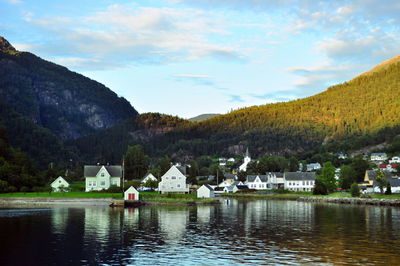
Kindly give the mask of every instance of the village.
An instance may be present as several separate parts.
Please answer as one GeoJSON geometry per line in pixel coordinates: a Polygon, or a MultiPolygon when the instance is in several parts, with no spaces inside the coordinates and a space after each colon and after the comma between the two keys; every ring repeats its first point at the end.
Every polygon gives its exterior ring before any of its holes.
{"type": "MultiPolygon", "coordinates": [[[[249,165],[253,161],[247,149],[242,163],[236,170],[229,173],[225,173],[221,176],[200,176],[196,177],[197,184],[191,184],[188,180],[187,169],[191,166],[178,163],[171,165],[168,171],[158,178],[151,173],[147,173],[135,186],[129,184],[124,177],[124,165],[84,165],[85,192],[106,191],[113,187],[120,191],[124,191],[124,201],[140,201],[140,192],[162,194],[195,194],[198,199],[212,198],[222,195],[230,195],[234,193],[249,194],[297,193],[313,194],[318,176],[324,168],[320,163],[311,163],[304,165],[299,164],[299,171],[288,172],[267,172],[263,174],[249,174],[245,176],[245,180],[240,180],[239,175],[246,172],[249,165]]],[[[400,164],[400,157],[396,156],[389,159],[386,153],[374,153],[363,157],[369,161],[371,168],[365,171],[364,180],[356,185],[361,195],[384,193],[388,194],[400,192],[400,180],[397,174],[397,168],[400,164]],[[384,177],[384,182],[380,182],[378,175],[384,177]]],[[[68,192],[70,184],[60,175],[51,184],[53,192],[68,192]]],[[[340,187],[340,168],[336,168],[334,173],[335,191],[344,192],[345,190],[340,187]]],[[[219,158],[219,166],[224,166],[227,161],[234,161],[234,158],[219,158]]],[[[344,153],[339,153],[335,155],[340,159],[345,159],[349,156],[344,153]]]]}

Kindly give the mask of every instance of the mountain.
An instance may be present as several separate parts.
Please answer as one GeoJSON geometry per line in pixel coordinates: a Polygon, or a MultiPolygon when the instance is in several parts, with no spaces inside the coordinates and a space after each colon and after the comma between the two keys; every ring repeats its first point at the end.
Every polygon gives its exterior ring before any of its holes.
{"type": "MultiPolygon", "coordinates": [[[[144,138],[137,138],[137,128],[130,128],[129,132],[123,133],[125,146],[139,143],[143,145],[149,154],[159,156],[168,155],[174,157],[185,158],[202,155],[238,155],[243,154],[248,146],[253,156],[268,154],[295,154],[304,153],[324,146],[332,148],[360,148],[364,144],[370,145],[375,143],[375,139],[383,140],[387,136],[394,136],[400,133],[400,97],[397,92],[400,88],[400,60],[389,60],[382,66],[342,84],[331,87],[319,94],[295,101],[257,106],[240,109],[224,115],[220,115],[198,122],[177,123],[167,131],[144,138]]],[[[109,134],[105,142],[116,143],[116,139],[112,140],[109,134]]],[[[142,132],[155,129],[150,126],[146,128],[142,132]]],[[[96,137],[98,143],[105,143],[96,137]]],[[[117,157],[123,155],[120,153],[115,155],[117,157]]]]}
{"type": "Polygon", "coordinates": [[[138,114],[128,101],[120,97],[105,86],[82,75],[71,71],[64,67],[44,60],[30,53],[17,51],[8,41],[0,36],[0,124],[12,147],[27,153],[34,161],[40,169],[46,168],[50,162],[65,164],[78,160],[81,155],[74,147],[67,147],[65,141],[82,137],[92,133],[106,129],[123,122],[128,119],[134,118],[138,114]]]}
{"type": "Polygon", "coordinates": [[[192,122],[200,122],[214,117],[219,115],[221,114],[216,114],[210,113],[212,114],[202,114],[189,119],[188,120],[192,122]]]}
{"type": "Polygon", "coordinates": [[[64,140],[77,138],[109,127],[137,115],[137,111],[132,107],[128,101],[122,98],[103,85],[75,72],[70,71],[66,68],[44,60],[28,52],[19,52],[4,38],[0,37],[0,99],[18,113],[28,118],[34,123],[49,130],[64,140]]]}

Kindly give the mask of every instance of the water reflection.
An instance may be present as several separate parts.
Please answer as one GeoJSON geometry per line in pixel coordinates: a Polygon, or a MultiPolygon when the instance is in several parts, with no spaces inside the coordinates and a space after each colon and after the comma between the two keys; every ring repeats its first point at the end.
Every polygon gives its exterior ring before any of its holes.
{"type": "Polygon", "coordinates": [[[148,265],[171,264],[185,265],[253,264],[386,264],[393,265],[398,263],[400,256],[397,248],[400,244],[400,209],[375,207],[320,204],[291,201],[269,201],[265,200],[245,201],[231,200],[217,206],[175,207],[146,207],[135,209],[125,209],[102,207],[80,208],[56,208],[44,210],[0,210],[0,237],[8,241],[0,251],[0,265],[66,265],[129,264],[148,265]]]}

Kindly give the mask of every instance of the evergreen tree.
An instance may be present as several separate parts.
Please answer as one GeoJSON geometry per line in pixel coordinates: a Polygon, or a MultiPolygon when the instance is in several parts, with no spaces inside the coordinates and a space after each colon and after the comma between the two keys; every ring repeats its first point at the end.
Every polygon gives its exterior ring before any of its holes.
{"type": "Polygon", "coordinates": [[[125,177],[127,180],[134,179],[142,179],[148,170],[149,165],[148,161],[148,156],[146,155],[145,154],[141,145],[136,145],[134,146],[128,146],[128,148],[125,155],[125,177]]]}
{"type": "Polygon", "coordinates": [[[323,164],[322,170],[320,175],[319,178],[324,184],[329,192],[330,192],[334,191],[337,187],[335,176],[335,168],[331,162],[327,162],[323,164]]]}
{"type": "Polygon", "coordinates": [[[356,172],[351,166],[347,165],[340,167],[340,169],[339,186],[343,189],[349,189],[351,185],[352,184],[356,181],[356,177],[357,173],[356,172]]]}
{"type": "Polygon", "coordinates": [[[360,190],[358,184],[354,182],[351,186],[350,191],[350,192],[352,196],[352,197],[356,197],[360,196],[360,190]]]}

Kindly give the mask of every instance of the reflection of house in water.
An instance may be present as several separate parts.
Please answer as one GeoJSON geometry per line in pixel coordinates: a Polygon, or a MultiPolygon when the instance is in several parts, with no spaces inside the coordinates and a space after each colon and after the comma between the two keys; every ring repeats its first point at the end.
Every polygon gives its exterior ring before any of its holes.
{"type": "Polygon", "coordinates": [[[94,208],[85,208],[85,218],[84,220],[85,238],[88,236],[98,239],[105,238],[114,238],[120,234],[115,234],[112,232],[120,232],[121,226],[122,218],[121,220],[122,213],[119,209],[115,209],[107,207],[104,208],[96,207],[94,208]]]}
{"type": "Polygon", "coordinates": [[[68,209],[64,208],[56,208],[52,209],[52,214],[51,218],[52,224],[52,233],[57,234],[64,234],[67,224],[69,214],[68,209]]]}
{"type": "Polygon", "coordinates": [[[204,206],[198,205],[197,208],[197,222],[200,223],[208,224],[209,223],[211,218],[211,214],[214,210],[215,206],[204,206]]]}
{"type": "Polygon", "coordinates": [[[139,219],[139,213],[140,209],[138,208],[125,208],[124,211],[124,226],[127,227],[132,228],[136,228],[138,227],[139,219]]]}
{"type": "Polygon", "coordinates": [[[178,241],[184,236],[189,217],[189,209],[170,210],[169,208],[160,208],[156,211],[158,211],[159,227],[162,235],[165,239],[163,240],[169,240],[178,241]]]}

